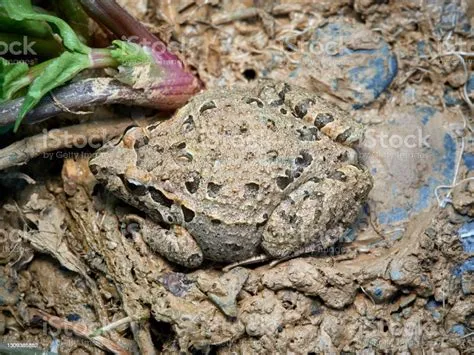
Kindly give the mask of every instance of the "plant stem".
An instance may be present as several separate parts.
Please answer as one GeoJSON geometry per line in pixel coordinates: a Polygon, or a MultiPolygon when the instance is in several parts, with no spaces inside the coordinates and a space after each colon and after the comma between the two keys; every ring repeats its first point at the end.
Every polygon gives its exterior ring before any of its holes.
{"type": "Polygon", "coordinates": [[[177,56],[169,51],[164,43],[157,37],[151,33],[138,21],[113,0],[79,0],[88,14],[99,23],[104,25],[123,41],[130,41],[151,49],[156,62],[160,65],[175,71],[185,72],[183,64],[177,56]]]}
{"type": "Polygon", "coordinates": [[[170,102],[170,106],[178,107],[190,97],[199,91],[203,86],[199,79],[187,70],[182,61],[174,54],[169,51],[164,43],[149,31],[139,22],[113,0],[79,0],[88,14],[99,23],[104,25],[123,41],[129,40],[144,47],[150,48],[155,62],[163,71],[164,75],[162,78],[158,79],[156,84],[151,87],[157,93],[157,97],[165,98],[170,102]]]}
{"type": "MultiPolygon", "coordinates": [[[[138,21],[113,0],[79,0],[87,13],[97,22],[105,26],[115,34],[120,40],[137,39],[147,41],[149,46],[156,42],[162,43],[157,37],[152,34],[138,21]]],[[[145,43],[139,43],[143,45],[145,43]]]]}
{"type": "Polygon", "coordinates": [[[91,69],[105,68],[110,67],[116,67],[120,64],[111,56],[109,49],[97,49],[93,48],[90,54],[91,60],[92,66],[91,64],[91,69]]]}

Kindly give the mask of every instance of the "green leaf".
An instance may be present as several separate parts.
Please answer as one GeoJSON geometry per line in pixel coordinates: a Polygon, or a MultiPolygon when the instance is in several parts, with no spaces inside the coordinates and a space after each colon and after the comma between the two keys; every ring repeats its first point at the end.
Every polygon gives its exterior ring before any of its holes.
{"type": "Polygon", "coordinates": [[[141,46],[137,44],[118,40],[115,40],[111,43],[117,48],[111,49],[111,55],[120,65],[127,66],[133,66],[143,64],[155,64],[152,54],[148,52],[141,46]]]}
{"type": "Polygon", "coordinates": [[[55,12],[62,18],[67,22],[84,43],[87,43],[90,38],[89,29],[89,17],[83,8],[79,0],[57,0],[53,2],[55,12]]]}
{"type": "Polygon", "coordinates": [[[30,87],[24,101],[19,113],[19,116],[15,123],[14,132],[16,132],[23,119],[32,108],[38,104],[42,97],[55,88],[63,84],[76,76],[81,71],[90,67],[91,65],[91,60],[88,54],[66,52],[57,58],[52,60],[50,64],[45,69],[42,74],[37,77],[33,82],[30,87]]]}
{"type": "Polygon", "coordinates": [[[0,102],[11,99],[15,93],[21,89],[29,84],[28,78],[27,77],[29,69],[28,65],[25,63],[10,63],[6,60],[0,57],[0,102]]]}
{"type": "Polygon", "coordinates": [[[0,4],[0,31],[5,32],[19,34],[36,37],[37,38],[48,38],[52,37],[52,31],[50,26],[45,22],[34,21],[26,20],[21,21],[15,20],[9,17],[3,4],[0,4]]]}
{"type": "Polygon", "coordinates": [[[63,42],[64,47],[65,47],[71,51],[86,54],[90,52],[90,48],[82,43],[76,34],[68,24],[63,20],[55,16],[36,12],[32,6],[30,0],[3,0],[3,4],[8,15],[12,19],[19,21],[30,20],[41,21],[45,21],[54,25],[58,30],[63,42]]]}

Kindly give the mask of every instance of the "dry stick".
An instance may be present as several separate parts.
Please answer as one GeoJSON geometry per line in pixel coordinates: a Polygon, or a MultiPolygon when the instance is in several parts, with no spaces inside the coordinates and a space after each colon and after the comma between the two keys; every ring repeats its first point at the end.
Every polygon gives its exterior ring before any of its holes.
{"type": "Polygon", "coordinates": [[[88,340],[96,346],[103,350],[111,352],[118,355],[129,355],[130,353],[119,345],[113,341],[101,336],[91,338],[89,335],[90,331],[87,326],[88,325],[68,321],[56,316],[53,316],[39,309],[34,309],[31,314],[38,317],[53,327],[57,329],[64,330],[70,330],[76,335],[80,337],[84,338],[88,340]]]}
{"type": "MultiPolygon", "coordinates": [[[[169,109],[168,107],[163,107],[163,103],[157,95],[151,91],[138,90],[134,89],[111,78],[96,78],[82,80],[62,87],[54,90],[52,95],[44,97],[37,106],[26,115],[24,123],[37,123],[62,113],[76,111],[84,107],[89,106],[112,104],[138,105],[147,107],[169,109]]],[[[19,111],[23,104],[24,98],[19,98],[0,105],[0,127],[11,125],[16,121],[19,111]]]]}
{"type": "Polygon", "coordinates": [[[97,144],[111,139],[120,135],[130,126],[146,125],[157,118],[142,118],[133,120],[129,118],[115,118],[101,121],[95,121],[54,130],[50,131],[18,141],[5,148],[0,150],[0,170],[19,165],[25,164],[30,160],[43,154],[57,150],[67,148],[71,148],[75,146],[82,147],[86,144],[97,144]]]}
{"type": "Polygon", "coordinates": [[[149,313],[144,313],[138,315],[132,316],[128,316],[126,317],[111,323],[90,333],[89,335],[90,337],[94,337],[99,336],[122,325],[131,323],[132,322],[136,321],[145,320],[149,318],[149,313]]]}

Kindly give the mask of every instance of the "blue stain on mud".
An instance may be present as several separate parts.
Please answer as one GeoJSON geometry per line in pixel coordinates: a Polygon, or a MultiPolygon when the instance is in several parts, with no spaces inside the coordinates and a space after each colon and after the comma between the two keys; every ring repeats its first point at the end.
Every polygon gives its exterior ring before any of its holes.
{"type": "Polygon", "coordinates": [[[452,333],[456,334],[460,336],[464,336],[466,332],[466,329],[464,325],[460,324],[456,324],[452,326],[450,330],[450,333],[452,333]]]}
{"type": "MultiPolygon", "coordinates": [[[[444,100],[447,106],[450,107],[457,105],[461,105],[466,103],[465,102],[459,94],[459,90],[454,88],[450,86],[446,86],[444,92],[444,100]]],[[[474,74],[472,75],[471,75],[467,83],[466,88],[469,96],[474,90],[474,74]]]]}
{"type": "MultiPolygon", "coordinates": [[[[434,191],[437,186],[450,184],[454,176],[457,157],[457,145],[455,140],[451,134],[445,133],[443,137],[443,148],[438,150],[433,148],[427,147],[426,153],[432,155],[435,159],[432,165],[430,174],[422,186],[419,187],[413,200],[387,210],[378,212],[377,217],[379,223],[385,225],[391,225],[408,220],[413,213],[418,213],[430,207],[434,200],[434,191]]],[[[412,119],[420,122],[423,126],[427,126],[437,123],[433,121],[433,117],[440,112],[435,107],[417,105],[413,107],[412,119]]],[[[464,157],[465,161],[472,165],[474,164],[474,154],[469,157],[464,157]]],[[[390,191],[392,197],[395,199],[400,192],[395,188],[390,191]]]]}
{"type": "Polygon", "coordinates": [[[438,111],[434,108],[429,106],[416,106],[415,111],[420,115],[421,121],[424,124],[422,125],[426,125],[430,120],[436,113],[438,111]]]}
{"type": "Polygon", "coordinates": [[[429,300],[425,306],[425,310],[426,309],[430,311],[433,318],[437,319],[441,319],[441,314],[438,310],[441,306],[442,308],[442,303],[437,301],[433,299],[429,300]]]}
{"type": "Polygon", "coordinates": [[[458,235],[463,246],[464,251],[467,253],[474,253],[474,220],[464,224],[458,231],[458,235]]]}
{"type": "Polygon", "coordinates": [[[398,63],[395,55],[391,53],[390,49],[387,44],[385,44],[381,49],[373,50],[360,50],[350,51],[350,55],[355,54],[359,55],[363,53],[374,58],[367,60],[367,65],[351,68],[349,71],[349,79],[356,85],[362,85],[370,95],[363,95],[360,93],[356,93],[355,97],[357,102],[352,106],[356,109],[360,108],[378,98],[382,92],[384,92],[391,83],[396,75],[398,70],[398,63]],[[372,99],[364,98],[364,96],[372,96],[372,99]]]}
{"type": "Polygon", "coordinates": [[[471,257],[465,261],[460,265],[456,267],[453,271],[453,275],[457,277],[460,277],[463,273],[468,272],[474,272],[474,257],[471,257]]]}
{"type": "Polygon", "coordinates": [[[403,221],[407,219],[408,217],[408,213],[406,209],[399,207],[395,207],[388,211],[384,212],[380,212],[378,216],[378,222],[381,224],[391,224],[403,221]]]}
{"type": "MultiPolygon", "coordinates": [[[[396,56],[391,50],[389,45],[381,39],[378,48],[368,49],[350,49],[345,46],[342,48],[338,48],[338,53],[323,53],[320,55],[330,56],[336,66],[341,70],[347,72],[347,77],[350,81],[349,85],[352,91],[353,106],[356,110],[372,102],[383,92],[384,92],[394,79],[398,71],[398,64],[396,56]],[[362,65],[351,65],[352,63],[359,63],[362,55],[365,59],[362,65]],[[353,62],[350,58],[355,58],[353,62]]],[[[341,39],[343,45],[350,40],[359,29],[355,26],[347,24],[332,23],[316,30],[316,38],[319,43],[341,43],[341,39]]],[[[338,86],[338,82],[333,82],[332,85],[333,90],[337,91],[338,86]]]]}
{"type": "Polygon", "coordinates": [[[403,273],[400,271],[395,269],[390,271],[390,276],[391,280],[395,281],[399,280],[403,277],[403,273]]]}
{"type": "Polygon", "coordinates": [[[444,137],[444,144],[445,154],[443,159],[441,163],[443,167],[443,174],[445,179],[449,181],[452,177],[454,173],[456,160],[456,143],[453,138],[450,134],[446,133],[444,137]]]}
{"type": "Polygon", "coordinates": [[[464,153],[463,157],[463,161],[468,170],[470,171],[474,170],[474,153],[464,153]]]}

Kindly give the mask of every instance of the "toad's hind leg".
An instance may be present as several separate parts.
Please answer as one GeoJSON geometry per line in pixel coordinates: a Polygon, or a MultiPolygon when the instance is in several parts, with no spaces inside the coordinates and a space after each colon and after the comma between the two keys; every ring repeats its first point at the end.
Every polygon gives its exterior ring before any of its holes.
{"type": "Polygon", "coordinates": [[[372,186],[372,180],[367,172],[352,165],[346,165],[337,170],[332,176],[321,179],[314,179],[307,181],[290,194],[272,213],[264,229],[262,246],[264,250],[274,258],[285,258],[300,255],[307,249],[311,252],[322,252],[332,246],[343,236],[344,232],[355,220],[366,197],[372,186]],[[315,250],[316,246],[320,250],[315,250]]]}
{"type": "Polygon", "coordinates": [[[151,220],[141,218],[135,215],[131,219],[129,215],[128,223],[136,223],[139,227],[143,239],[153,251],[164,257],[170,261],[189,268],[195,268],[201,265],[203,258],[203,254],[199,246],[194,239],[185,228],[177,225],[173,225],[168,229],[162,227],[151,220]]]}

